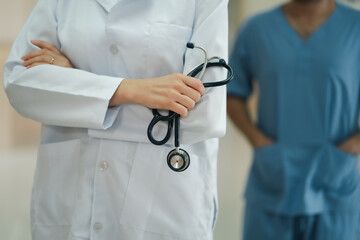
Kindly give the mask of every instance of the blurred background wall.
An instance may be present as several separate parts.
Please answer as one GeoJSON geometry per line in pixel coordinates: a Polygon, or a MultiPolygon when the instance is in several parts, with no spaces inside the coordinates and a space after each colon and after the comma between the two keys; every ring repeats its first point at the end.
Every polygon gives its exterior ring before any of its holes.
{"type": "MultiPolygon", "coordinates": [[[[40,124],[28,119],[23,118],[12,109],[5,95],[2,84],[0,84],[0,211],[0,239],[13,240],[30,240],[29,210],[30,202],[30,195],[36,159],[36,152],[40,130],[40,124]]],[[[220,141],[219,166],[219,178],[218,182],[219,192],[219,202],[220,206],[218,222],[215,232],[215,240],[225,240],[240,239],[242,220],[243,199],[241,198],[251,160],[252,150],[244,138],[234,127],[232,123],[228,120],[227,135],[220,141]]],[[[8,55],[12,43],[31,11],[37,0],[0,0],[0,72],[3,73],[3,65],[8,55]]],[[[230,0],[229,7],[230,47],[237,29],[244,19],[252,14],[275,6],[284,2],[286,0],[230,0]]],[[[253,117],[255,115],[256,95],[250,102],[253,117]]],[[[346,1],[355,6],[360,6],[359,1],[355,0],[346,1]]]]}

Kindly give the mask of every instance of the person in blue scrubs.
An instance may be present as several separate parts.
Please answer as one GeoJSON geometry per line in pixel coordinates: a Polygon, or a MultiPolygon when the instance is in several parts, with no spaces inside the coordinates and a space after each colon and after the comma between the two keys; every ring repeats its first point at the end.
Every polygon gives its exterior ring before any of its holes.
{"type": "Polygon", "coordinates": [[[247,137],[254,148],[254,155],[245,193],[246,204],[243,240],[360,240],[360,180],[358,162],[360,151],[359,113],[360,103],[360,12],[332,0],[293,0],[283,5],[252,17],[240,28],[230,60],[235,72],[235,78],[228,86],[228,114],[235,124],[247,137]],[[246,102],[252,92],[256,82],[259,89],[258,117],[256,123],[251,122],[246,102]]]}

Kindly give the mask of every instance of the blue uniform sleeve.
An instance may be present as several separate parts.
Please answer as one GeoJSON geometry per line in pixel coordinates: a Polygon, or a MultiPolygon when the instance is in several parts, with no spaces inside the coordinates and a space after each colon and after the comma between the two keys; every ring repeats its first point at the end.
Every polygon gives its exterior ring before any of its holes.
{"type": "Polygon", "coordinates": [[[230,65],[234,70],[234,79],[229,83],[227,87],[227,91],[228,95],[232,95],[246,99],[251,95],[253,89],[252,84],[252,79],[254,78],[253,65],[253,59],[255,55],[252,51],[251,43],[252,43],[251,25],[248,21],[242,26],[238,32],[238,34],[230,56],[230,65]]]}

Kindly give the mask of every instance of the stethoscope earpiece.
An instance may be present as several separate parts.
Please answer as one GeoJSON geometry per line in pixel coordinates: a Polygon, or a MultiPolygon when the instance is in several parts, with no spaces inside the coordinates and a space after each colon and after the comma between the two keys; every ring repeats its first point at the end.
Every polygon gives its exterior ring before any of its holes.
{"type": "Polygon", "coordinates": [[[225,66],[226,65],[226,61],[224,59],[220,59],[219,62],[219,63],[221,66],[225,66]]]}
{"type": "Polygon", "coordinates": [[[175,148],[177,149],[174,149],[170,152],[169,153],[167,157],[167,163],[171,170],[172,169],[173,171],[180,172],[184,171],[189,167],[190,163],[190,157],[188,153],[184,150],[175,148]]]}
{"type": "MultiPolygon", "coordinates": [[[[154,116],[148,127],[147,132],[148,137],[151,142],[156,145],[164,145],[170,138],[173,129],[173,125],[175,125],[175,135],[174,139],[176,148],[169,153],[167,157],[167,163],[170,168],[171,169],[176,172],[181,172],[185,170],[189,167],[190,163],[190,157],[188,153],[184,150],[179,148],[180,145],[179,140],[180,119],[180,115],[174,112],[170,111],[168,115],[161,115],[156,109],[152,109],[153,116],[154,116]],[[168,127],[167,132],[165,136],[162,140],[157,140],[153,137],[152,132],[155,125],[161,121],[168,122],[168,127]]],[[[210,82],[203,83],[205,88],[212,87],[216,87],[220,86],[225,85],[231,81],[234,75],[232,68],[228,65],[224,59],[218,57],[214,57],[208,58],[205,49],[199,46],[194,45],[194,43],[188,42],[186,46],[191,49],[197,48],[203,51],[204,55],[204,62],[193,68],[187,75],[191,77],[196,77],[201,80],[206,68],[217,67],[222,67],[228,70],[228,75],[226,79],[220,81],[210,82]]]]}
{"type": "Polygon", "coordinates": [[[190,42],[187,43],[187,48],[189,48],[193,49],[195,47],[194,43],[190,42]]]}

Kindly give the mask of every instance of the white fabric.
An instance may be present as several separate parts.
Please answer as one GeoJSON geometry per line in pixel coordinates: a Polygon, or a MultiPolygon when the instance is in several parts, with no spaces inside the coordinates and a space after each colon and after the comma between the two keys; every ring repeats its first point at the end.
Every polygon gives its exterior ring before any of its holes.
{"type": "MultiPolygon", "coordinates": [[[[124,78],[142,78],[157,77],[176,72],[186,73],[203,60],[203,54],[197,49],[186,49],[186,43],[190,41],[207,49],[209,56],[220,56],[227,59],[227,0],[221,0],[54,0],[40,0],[36,6],[14,44],[4,70],[4,86],[11,104],[21,115],[43,123],[31,205],[33,240],[127,239],[131,240],[212,239],[212,230],[216,215],[216,167],[218,140],[225,132],[225,87],[209,89],[186,118],[181,119],[180,144],[190,153],[191,163],[189,169],[181,173],[171,172],[166,163],[166,156],[173,147],[173,137],[166,146],[153,146],[147,138],[146,129],[153,116],[149,108],[131,104],[108,108],[108,102],[124,78]],[[48,65],[41,65],[27,70],[21,65],[21,57],[39,48],[31,44],[30,40],[42,40],[53,44],[69,58],[77,69],[71,69],[48,65]],[[109,168],[101,170],[104,161],[109,168]]],[[[220,80],[226,77],[224,70],[210,70],[205,76],[204,81],[220,80]]],[[[157,131],[159,138],[166,132],[166,124],[161,124],[157,131]]]]}

